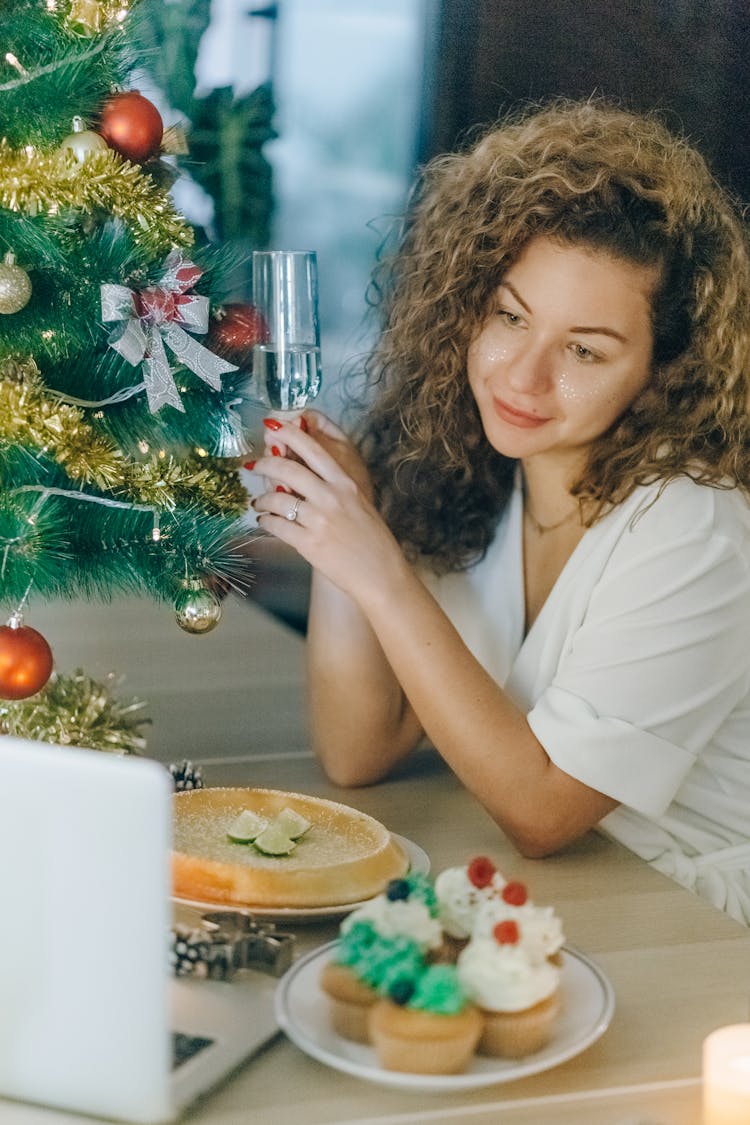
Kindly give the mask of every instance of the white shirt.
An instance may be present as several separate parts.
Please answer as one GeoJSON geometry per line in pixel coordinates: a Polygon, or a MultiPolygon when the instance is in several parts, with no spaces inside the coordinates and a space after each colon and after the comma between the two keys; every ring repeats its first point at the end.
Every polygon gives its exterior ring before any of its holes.
{"type": "Polygon", "coordinates": [[[477,659],[527,714],[532,729],[554,764],[572,776],[622,803],[599,826],[658,869],[750,925],[750,507],[738,490],[713,489],[682,477],[665,486],[644,486],[583,535],[525,639],[522,545],[522,495],[518,485],[484,559],[468,571],[425,580],[477,659]]]}

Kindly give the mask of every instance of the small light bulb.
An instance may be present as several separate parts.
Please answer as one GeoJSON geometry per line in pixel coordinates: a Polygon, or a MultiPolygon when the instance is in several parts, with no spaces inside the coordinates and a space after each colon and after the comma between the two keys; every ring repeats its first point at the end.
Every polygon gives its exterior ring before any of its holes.
{"type": "Polygon", "coordinates": [[[29,73],[13,53],[9,51],[5,55],[5,60],[24,77],[29,73]]]}

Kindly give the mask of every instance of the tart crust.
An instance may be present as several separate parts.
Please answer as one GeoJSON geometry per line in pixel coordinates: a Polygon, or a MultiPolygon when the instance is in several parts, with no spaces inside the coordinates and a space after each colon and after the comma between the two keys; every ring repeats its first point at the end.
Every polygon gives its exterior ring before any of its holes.
{"type": "Polygon", "coordinates": [[[173,796],[172,892],[179,898],[230,906],[274,908],[309,908],[345,905],[367,899],[383,891],[389,880],[406,874],[409,859],[382,823],[359,811],[333,801],[300,794],[270,789],[217,787],[180,792],[173,796]],[[229,842],[226,831],[243,808],[271,818],[287,806],[311,821],[311,826],[288,857],[263,856],[252,846],[229,842]]]}

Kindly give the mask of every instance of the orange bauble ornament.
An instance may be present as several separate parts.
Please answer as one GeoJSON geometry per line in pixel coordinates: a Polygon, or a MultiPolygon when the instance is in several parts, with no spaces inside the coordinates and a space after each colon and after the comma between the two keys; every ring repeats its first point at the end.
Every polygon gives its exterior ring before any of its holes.
{"type": "Polygon", "coordinates": [[[21,614],[14,614],[5,626],[0,627],[0,698],[11,700],[24,699],[38,692],[49,680],[53,666],[53,656],[49,644],[38,631],[23,625],[21,614]]]}
{"type": "Polygon", "coordinates": [[[163,136],[163,120],[157,108],[137,91],[125,91],[112,96],[102,109],[98,131],[110,147],[132,162],[140,164],[157,155],[160,150],[163,136]]]}

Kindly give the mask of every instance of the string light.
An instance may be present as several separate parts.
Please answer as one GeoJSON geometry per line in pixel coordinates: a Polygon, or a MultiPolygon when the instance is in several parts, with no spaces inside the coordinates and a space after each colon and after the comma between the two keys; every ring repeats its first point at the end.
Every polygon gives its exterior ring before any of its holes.
{"type": "Polygon", "coordinates": [[[5,60],[22,76],[27,76],[29,72],[20,62],[16,56],[11,51],[5,53],[5,60]]]}

